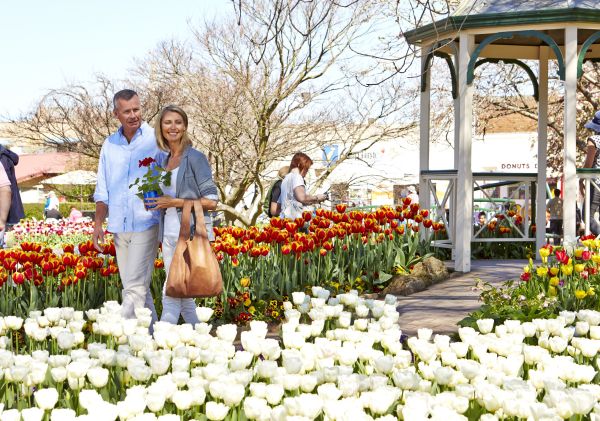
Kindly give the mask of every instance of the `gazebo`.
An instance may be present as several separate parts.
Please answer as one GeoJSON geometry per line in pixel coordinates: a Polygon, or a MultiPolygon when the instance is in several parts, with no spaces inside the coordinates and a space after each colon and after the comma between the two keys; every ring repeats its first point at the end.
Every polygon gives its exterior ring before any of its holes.
{"type": "MultiPolygon", "coordinates": [[[[444,204],[449,204],[449,216],[441,218],[448,224],[448,246],[452,248],[456,271],[469,272],[471,263],[471,242],[474,238],[473,223],[473,191],[478,188],[477,180],[501,180],[528,183],[532,213],[536,226],[535,239],[538,250],[545,242],[545,233],[548,88],[548,60],[556,60],[560,79],[564,82],[564,171],[563,193],[564,245],[573,245],[576,241],[575,215],[578,185],[576,166],[576,101],[577,79],[582,75],[582,65],[585,60],[600,58],[600,1],[579,0],[466,0],[447,18],[405,33],[407,41],[421,48],[420,157],[421,206],[438,208],[442,217],[444,204]],[[486,62],[502,62],[516,64],[526,70],[532,81],[534,96],[538,103],[538,160],[537,173],[484,174],[472,172],[473,81],[475,68],[486,62]],[[442,57],[449,65],[454,101],[454,168],[442,171],[430,171],[429,162],[430,127],[430,67],[433,56],[442,57]],[[442,202],[430,203],[429,191],[432,180],[446,180],[449,184],[449,189],[442,202]],[[540,65],[537,76],[523,60],[537,60],[540,65]]],[[[520,241],[532,241],[534,234],[526,228],[521,230],[520,241]]],[[[525,208],[523,226],[528,227],[529,212],[525,208]]]]}

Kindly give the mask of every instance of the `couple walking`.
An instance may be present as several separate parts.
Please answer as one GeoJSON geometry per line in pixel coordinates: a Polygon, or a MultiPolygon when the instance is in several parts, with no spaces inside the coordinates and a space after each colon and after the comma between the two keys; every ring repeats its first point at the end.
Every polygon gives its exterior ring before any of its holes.
{"type": "MultiPolygon", "coordinates": [[[[208,161],[203,153],[193,148],[187,132],[188,118],[184,110],[174,105],[165,107],[157,117],[154,129],[142,120],[140,99],[135,91],[127,89],[116,93],[113,99],[114,115],[122,126],[106,139],[101,150],[95,194],[96,210],[93,240],[95,247],[100,250],[99,243],[104,241],[103,223],[108,215],[108,231],[113,233],[120,275],[123,287],[122,298],[123,317],[135,318],[135,309],[145,307],[152,311],[152,323],[158,320],[150,288],[151,276],[159,242],[161,242],[166,272],[168,273],[179,234],[182,208],[185,199],[200,199],[204,209],[208,235],[213,236],[212,223],[207,211],[216,209],[218,196],[208,161]],[[165,195],[147,201],[148,206],[156,205],[153,210],[147,211],[134,188],[128,188],[137,178],[141,178],[147,169],[138,164],[147,157],[153,157],[160,166],[171,172],[171,182],[169,186],[160,185],[165,195]]],[[[181,314],[187,323],[197,323],[195,300],[168,297],[163,287],[161,321],[177,324],[181,314]]]]}

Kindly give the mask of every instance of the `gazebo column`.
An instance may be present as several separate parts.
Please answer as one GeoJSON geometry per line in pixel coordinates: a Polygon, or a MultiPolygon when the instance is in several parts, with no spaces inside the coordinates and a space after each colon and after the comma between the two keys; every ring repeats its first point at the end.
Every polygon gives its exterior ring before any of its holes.
{"type": "Polygon", "coordinates": [[[460,119],[458,143],[458,169],[456,215],[456,243],[455,270],[461,272],[469,272],[471,260],[472,215],[473,187],[471,158],[472,148],[472,108],[473,86],[467,83],[467,75],[469,63],[474,47],[474,36],[463,32],[459,37],[459,59],[458,82],[460,119]]]}
{"type": "Polygon", "coordinates": [[[537,257],[540,258],[539,254],[539,250],[546,242],[545,236],[546,230],[546,190],[547,158],[547,132],[548,110],[548,64],[549,48],[546,46],[540,46],[539,51],[539,76],[538,84],[539,90],[538,113],[538,162],[537,169],[538,173],[536,195],[536,213],[535,217],[536,229],[536,243],[537,257]]]}
{"type": "Polygon", "coordinates": [[[567,246],[574,246],[576,242],[576,203],[578,187],[576,172],[576,110],[577,70],[578,49],[577,34],[577,27],[568,25],[565,29],[565,74],[564,127],[564,174],[563,197],[563,207],[564,243],[567,246]]]}
{"type": "MultiPolygon", "coordinates": [[[[427,66],[427,57],[429,50],[429,46],[421,47],[421,77],[424,81],[425,89],[421,89],[420,98],[420,171],[429,171],[430,145],[430,72],[427,66]]],[[[430,209],[430,193],[426,181],[420,176],[419,193],[419,198],[420,204],[423,209],[430,209]]]]}

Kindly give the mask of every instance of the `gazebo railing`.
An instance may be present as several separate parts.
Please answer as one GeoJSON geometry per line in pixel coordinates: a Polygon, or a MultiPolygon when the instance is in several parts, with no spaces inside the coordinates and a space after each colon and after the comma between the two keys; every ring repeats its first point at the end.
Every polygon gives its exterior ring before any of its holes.
{"type": "Polygon", "coordinates": [[[454,249],[456,234],[456,212],[454,208],[456,201],[456,185],[458,177],[458,170],[429,170],[420,172],[421,178],[427,185],[427,192],[424,193],[429,195],[434,199],[430,206],[430,217],[434,222],[443,223],[447,233],[448,239],[440,239],[432,241],[431,246],[454,249]],[[437,183],[443,182],[448,184],[441,201],[437,196],[437,183]]]}
{"type": "Polygon", "coordinates": [[[485,198],[479,200],[490,204],[496,217],[500,217],[507,221],[511,229],[507,234],[514,233],[513,235],[498,237],[484,237],[483,235],[488,228],[488,224],[473,230],[472,242],[535,242],[536,238],[530,236],[531,229],[531,215],[535,215],[535,193],[537,185],[537,173],[499,173],[477,172],[473,174],[473,202],[475,203],[475,192],[480,191],[485,198]],[[513,192],[507,195],[508,203],[522,204],[521,209],[514,209],[506,206],[507,201],[499,202],[489,190],[505,186],[511,186],[516,187],[513,192]],[[513,218],[516,214],[521,215],[522,223],[516,224],[513,218]],[[524,197],[520,198],[520,191],[524,191],[524,197]]]}
{"type": "MultiPolygon", "coordinates": [[[[583,205],[582,213],[585,230],[586,235],[590,234],[590,222],[594,215],[591,215],[590,209],[591,205],[591,196],[592,188],[596,190],[596,194],[600,194],[600,183],[596,180],[600,179],[600,170],[593,168],[583,168],[576,171],[578,179],[584,181],[584,191],[585,195],[583,205]]],[[[567,224],[567,221],[562,222],[567,224]]]]}

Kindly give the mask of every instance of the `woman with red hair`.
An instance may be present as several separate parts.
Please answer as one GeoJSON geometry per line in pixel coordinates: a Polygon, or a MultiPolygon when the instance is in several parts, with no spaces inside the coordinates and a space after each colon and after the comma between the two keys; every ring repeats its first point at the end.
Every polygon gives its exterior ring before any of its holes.
{"type": "Polygon", "coordinates": [[[292,158],[290,165],[290,170],[284,179],[281,185],[281,192],[279,200],[281,207],[281,218],[295,219],[301,217],[305,206],[320,203],[328,199],[327,194],[321,194],[313,196],[306,193],[306,190],[304,178],[313,163],[312,159],[307,155],[301,152],[297,152],[292,158]]]}

